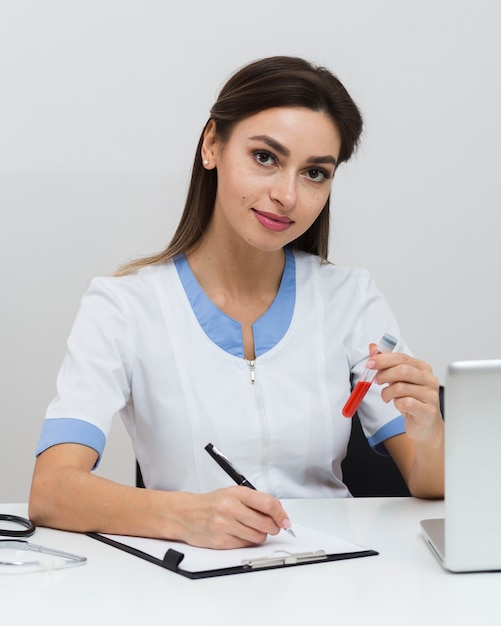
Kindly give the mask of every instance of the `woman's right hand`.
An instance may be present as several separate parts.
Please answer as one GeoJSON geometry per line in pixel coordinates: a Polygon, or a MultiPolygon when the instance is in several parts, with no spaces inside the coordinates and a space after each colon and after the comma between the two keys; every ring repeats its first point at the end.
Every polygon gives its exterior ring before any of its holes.
{"type": "Polygon", "coordinates": [[[233,549],[263,543],[268,535],[277,535],[282,529],[290,527],[290,521],[280,502],[272,496],[246,487],[234,486],[203,494],[184,494],[186,498],[183,504],[184,541],[192,545],[217,549],[233,549]]]}

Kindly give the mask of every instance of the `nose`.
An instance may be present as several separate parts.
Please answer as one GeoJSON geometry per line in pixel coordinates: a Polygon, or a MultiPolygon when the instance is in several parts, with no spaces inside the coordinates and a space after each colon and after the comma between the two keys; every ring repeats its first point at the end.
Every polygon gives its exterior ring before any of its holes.
{"type": "Polygon", "coordinates": [[[295,206],[297,194],[296,185],[296,175],[292,172],[289,173],[282,170],[274,178],[272,187],[270,193],[272,200],[280,205],[285,210],[290,210],[295,206]]]}

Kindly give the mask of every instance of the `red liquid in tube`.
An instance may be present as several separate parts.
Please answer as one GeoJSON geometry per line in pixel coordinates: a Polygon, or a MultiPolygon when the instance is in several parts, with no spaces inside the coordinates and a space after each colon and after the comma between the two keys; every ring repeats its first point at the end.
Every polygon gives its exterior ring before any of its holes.
{"type": "MultiPolygon", "coordinates": [[[[342,410],[342,415],[350,419],[354,415],[363,399],[367,393],[371,385],[376,372],[375,370],[366,369],[352,391],[347,401],[342,410]]],[[[394,337],[388,334],[385,334],[377,346],[376,352],[372,355],[383,353],[381,352],[392,352],[396,345],[397,341],[394,337]]]]}
{"type": "Polygon", "coordinates": [[[345,405],[342,410],[343,417],[352,418],[358,407],[368,391],[373,381],[359,381],[356,385],[353,391],[345,405]]]}

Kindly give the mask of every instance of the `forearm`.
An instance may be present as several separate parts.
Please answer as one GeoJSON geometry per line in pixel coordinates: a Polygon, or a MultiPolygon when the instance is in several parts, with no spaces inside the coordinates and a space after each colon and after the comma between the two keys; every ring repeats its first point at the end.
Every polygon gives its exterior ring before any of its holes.
{"type": "Polygon", "coordinates": [[[408,478],[408,486],[410,491],[413,496],[421,498],[444,498],[444,450],[443,425],[433,440],[422,443],[415,441],[415,458],[410,470],[408,478]]]}
{"type": "Polygon", "coordinates": [[[209,493],[199,494],[142,489],[119,484],[90,473],[98,454],[89,448],[75,444],[62,444],[48,449],[38,457],[33,477],[29,508],[29,516],[35,524],[78,532],[96,532],[159,538],[183,541],[198,546],[216,548],[236,548],[263,542],[268,534],[275,534],[291,524],[279,501],[269,495],[244,487],[229,487],[209,493]]]}
{"type": "Polygon", "coordinates": [[[38,525],[79,532],[96,532],[176,539],[183,539],[183,511],[192,495],[179,492],[166,492],[136,488],[119,484],[76,468],[68,468],[57,472],[35,475],[30,496],[29,513],[31,519],[38,525]]]}

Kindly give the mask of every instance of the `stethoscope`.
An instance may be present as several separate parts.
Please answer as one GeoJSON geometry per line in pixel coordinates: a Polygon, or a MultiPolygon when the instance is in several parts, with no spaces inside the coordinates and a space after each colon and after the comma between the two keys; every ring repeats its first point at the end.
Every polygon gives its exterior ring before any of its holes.
{"type": "Polygon", "coordinates": [[[30,519],[16,515],[6,514],[0,514],[0,537],[4,536],[7,537],[28,537],[34,534],[36,527],[34,523],[30,519]],[[7,528],[2,528],[3,522],[6,522],[19,525],[21,528],[17,529],[7,528]]]}
{"type": "Polygon", "coordinates": [[[21,516],[9,514],[0,514],[0,572],[4,566],[11,571],[19,566],[23,569],[48,570],[62,568],[85,563],[87,559],[81,556],[47,547],[30,543],[23,538],[29,537],[35,533],[36,525],[29,519],[21,516]],[[20,528],[2,527],[6,523],[10,525],[16,525],[20,528]],[[40,558],[40,554],[45,555],[40,558]]]}

